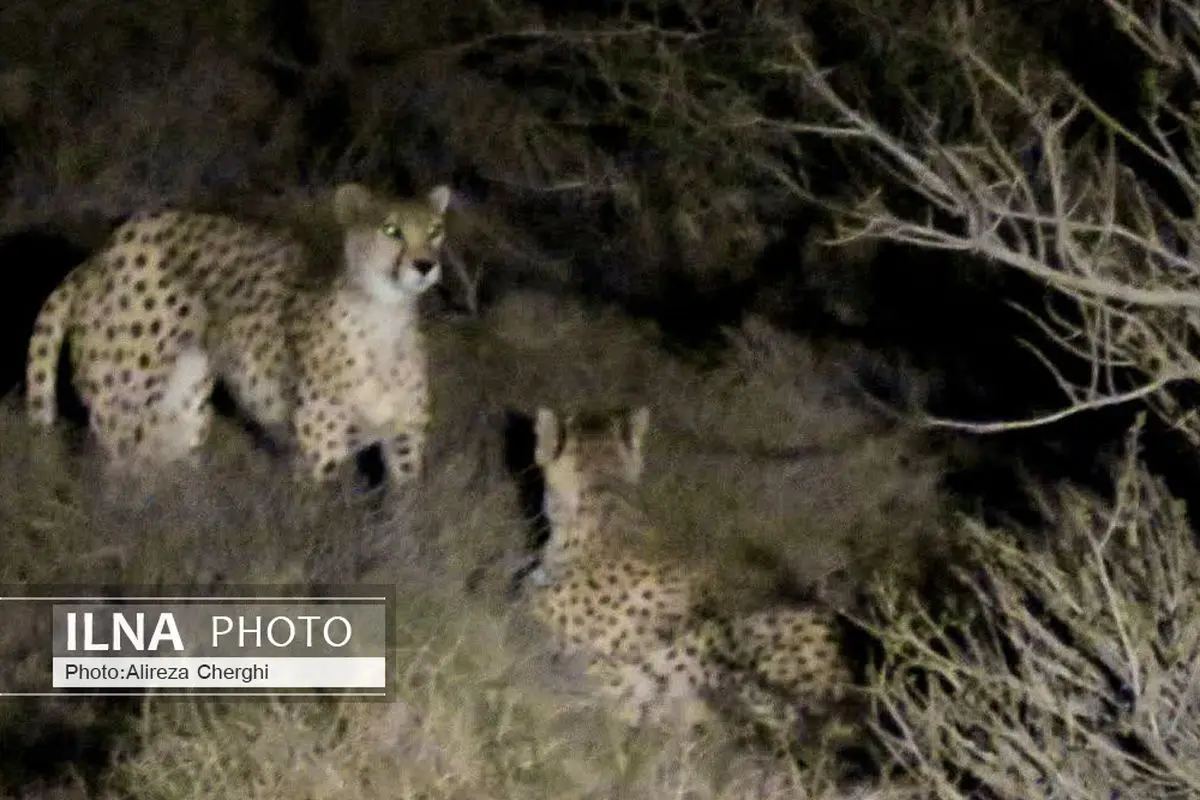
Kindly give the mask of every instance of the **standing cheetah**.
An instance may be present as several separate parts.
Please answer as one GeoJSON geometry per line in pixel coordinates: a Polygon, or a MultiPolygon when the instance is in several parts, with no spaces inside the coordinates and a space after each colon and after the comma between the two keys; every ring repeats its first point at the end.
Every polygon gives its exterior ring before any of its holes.
{"type": "Polygon", "coordinates": [[[619,715],[629,723],[669,719],[691,724],[710,722],[717,710],[728,711],[774,730],[783,725],[789,735],[852,681],[838,641],[836,615],[820,608],[776,608],[727,620],[710,608],[699,578],[681,566],[621,552],[620,538],[648,530],[646,518],[630,497],[643,471],[643,441],[650,421],[647,409],[564,414],[541,408],[535,418],[535,461],[544,473],[546,492],[543,507],[552,529],[539,565],[524,581],[525,600],[531,613],[554,633],[561,652],[584,654],[588,672],[602,692],[618,702],[619,715]]]}
{"type": "Polygon", "coordinates": [[[378,198],[365,189],[353,184],[340,187],[335,198],[335,213],[345,232],[345,267],[332,288],[295,291],[285,311],[284,326],[297,360],[291,425],[307,469],[318,481],[332,474],[336,468],[364,447],[380,443],[388,473],[397,486],[419,478],[423,467],[426,434],[430,421],[427,352],[419,325],[418,298],[441,279],[440,251],[444,238],[444,216],[452,196],[447,186],[435,187],[423,201],[397,201],[378,198]]]}
{"type": "MultiPolygon", "coordinates": [[[[162,369],[180,341],[199,342],[210,358],[212,372],[226,384],[239,408],[275,438],[297,445],[303,472],[321,480],[360,449],[380,442],[392,479],[404,483],[420,475],[428,417],[427,361],[417,318],[416,299],[439,280],[444,215],[452,196],[449,188],[441,185],[419,200],[381,196],[358,184],[343,184],[333,193],[333,213],[343,235],[343,264],[331,284],[305,280],[305,249],[293,238],[259,225],[219,215],[173,210],[137,215],[115,231],[107,248],[89,262],[82,275],[95,288],[72,312],[95,322],[73,329],[72,350],[102,380],[116,366],[103,358],[112,348],[123,354],[135,332],[143,348],[135,362],[121,365],[131,383],[148,382],[162,369]]],[[[39,324],[30,345],[28,406],[35,421],[53,422],[53,373],[60,342],[51,327],[39,324]]],[[[132,410],[126,428],[142,423],[132,410]]]]}

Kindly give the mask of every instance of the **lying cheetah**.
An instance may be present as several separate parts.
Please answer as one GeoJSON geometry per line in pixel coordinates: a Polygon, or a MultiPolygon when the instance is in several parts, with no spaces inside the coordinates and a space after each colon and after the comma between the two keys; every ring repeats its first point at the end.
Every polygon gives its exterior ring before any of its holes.
{"type": "Polygon", "coordinates": [[[545,476],[544,510],[552,528],[538,567],[527,575],[523,588],[530,612],[555,634],[561,652],[584,654],[588,671],[604,694],[617,701],[620,716],[629,723],[674,720],[689,725],[710,723],[718,711],[731,711],[777,732],[782,727],[789,736],[852,680],[840,648],[834,613],[816,608],[777,608],[729,620],[709,608],[699,577],[680,566],[622,553],[617,541],[623,534],[646,532],[647,520],[629,496],[643,470],[643,442],[649,423],[648,409],[562,414],[544,408],[537,411],[535,426],[535,460],[545,476]]]}
{"type": "MultiPolygon", "coordinates": [[[[107,248],[90,262],[87,278],[98,287],[74,313],[90,315],[98,324],[76,329],[71,346],[85,361],[107,345],[122,352],[135,336],[147,353],[127,368],[130,382],[148,381],[164,364],[153,353],[169,357],[175,340],[202,341],[216,376],[223,380],[239,407],[276,439],[297,445],[303,472],[323,479],[360,449],[380,442],[392,479],[404,483],[420,475],[429,413],[425,351],[417,320],[416,298],[439,281],[444,214],[452,198],[448,186],[437,187],[421,200],[385,198],[358,184],[343,184],[334,193],[332,211],[343,232],[344,264],[331,285],[304,281],[306,254],[298,241],[268,228],[219,215],[173,210],[137,215],[115,231],[107,248]]],[[[53,421],[53,361],[57,359],[57,343],[38,327],[30,348],[29,410],[36,421],[53,421]]],[[[103,380],[115,365],[103,360],[90,368],[103,380]]]]}
{"type": "Polygon", "coordinates": [[[171,310],[149,307],[134,311],[129,291],[161,274],[160,260],[112,258],[103,253],[76,267],[42,304],[29,345],[26,381],[28,409],[34,424],[49,426],[55,421],[57,363],[64,340],[69,343],[75,386],[88,412],[89,428],[112,463],[131,467],[179,460],[194,451],[207,436],[213,416],[209,399],[214,385],[209,359],[196,336],[167,319],[168,314],[191,316],[203,326],[205,309],[183,303],[171,310]]]}

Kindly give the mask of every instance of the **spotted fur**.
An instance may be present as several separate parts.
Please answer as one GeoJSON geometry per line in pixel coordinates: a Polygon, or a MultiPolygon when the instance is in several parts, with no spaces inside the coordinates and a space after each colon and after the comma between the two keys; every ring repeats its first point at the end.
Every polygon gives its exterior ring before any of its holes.
{"type": "Polygon", "coordinates": [[[77,386],[89,410],[92,428],[115,456],[140,446],[147,426],[155,428],[153,439],[171,453],[201,444],[207,432],[213,377],[221,378],[241,409],[276,439],[296,445],[302,474],[324,480],[361,448],[380,443],[392,478],[408,483],[421,474],[429,410],[426,354],[418,323],[417,298],[440,280],[443,218],[452,196],[448,187],[437,187],[424,198],[398,199],[377,194],[358,184],[344,184],[334,192],[333,213],[343,232],[343,266],[331,283],[305,281],[306,249],[292,237],[257,224],[215,214],[173,210],[136,215],[114,232],[105,248],[78,269],[48,298],[31,339],[28,366],[28,410],[35,423],[51,425],[55,418],[54,374],[64,338],[70,342],[77,386]],[[180,409],[162,407],[163,387],[183,352],[202,353],[207,366],[180,409]]]}
{"type": "Polygon", "coordinates": [[[52,426],[57,416],[56,380],[61,349],[67,342],[72,362],[74,384],[88,412],[89,428],[112,462],[129,466],[167,463],[188,456],[205,440],[212,421],[211,394],[214,382],[209,357],[193,332],[172,322],[182,317],[202,327],[206,322],[205,308],[176,293],[167,293],[160,300],[150,301],[146,289],[166,280],[162,261],[148,254],[137,258],[108,250],[75,268],[42,304],[29,342],[26,379],[28,412],[35,425],[52,426]]]}

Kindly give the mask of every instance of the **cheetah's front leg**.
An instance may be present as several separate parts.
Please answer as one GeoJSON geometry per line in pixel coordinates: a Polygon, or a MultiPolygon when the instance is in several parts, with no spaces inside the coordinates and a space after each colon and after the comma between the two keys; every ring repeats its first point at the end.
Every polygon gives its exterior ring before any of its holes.
{"type": "Polygon", "coordinates": [[[317,482],[324,482],[330,479],[341,465],[350,459],[356,449],[357,427],[353,424],[347,406],[320,397],[298,404],[293,415],[293,433],[297,448],[298,467],[296,476],[307,475],[317,482]]]}
{"type": "Polygon", "coordinates": [[[419,424],[408,424],[400,427],[387,439],[381,443],[381,449],[391,482],[397,486],[401,486],[418,481],[422,477],[426,434],[424,426],[419,424]]]}

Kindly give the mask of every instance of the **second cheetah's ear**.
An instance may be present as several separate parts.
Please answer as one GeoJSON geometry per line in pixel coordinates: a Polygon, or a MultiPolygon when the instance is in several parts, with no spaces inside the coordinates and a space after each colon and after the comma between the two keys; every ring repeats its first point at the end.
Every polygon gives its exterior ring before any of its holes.
{"type": "Polygon", "coordinates": [[[535,462],[540,467],[544,467],[557,457],[561,448],[563,432],[559,417],[553,410],[543,407],[539,407],[536,412],[535,425],[535,462]]]}
{"type": "Polygon", "coordinates": [[[635,458],[640,462],[642,457],[643,443],[648,430],[650,415],[649,408],[645,406],[640,406],[628,411],[623,422],[622,430],[625,443],[635,458]]]}
{"type": "Polygon", "coordinates": [[[358,183],[345,183],[338,186],[335,192],[333,202],[335,218],[340,225],[346,227],[360,221],[374,207],[375,199],[370,189],[358,183]]]}
{"type": "Polygon", "coordinates": [[[453,197],[451,188],[447,185],[439,185],[430,191],[428,195],[428,200],[432,209],[439,215],[443,215],[449,207],[453,197]]]}

